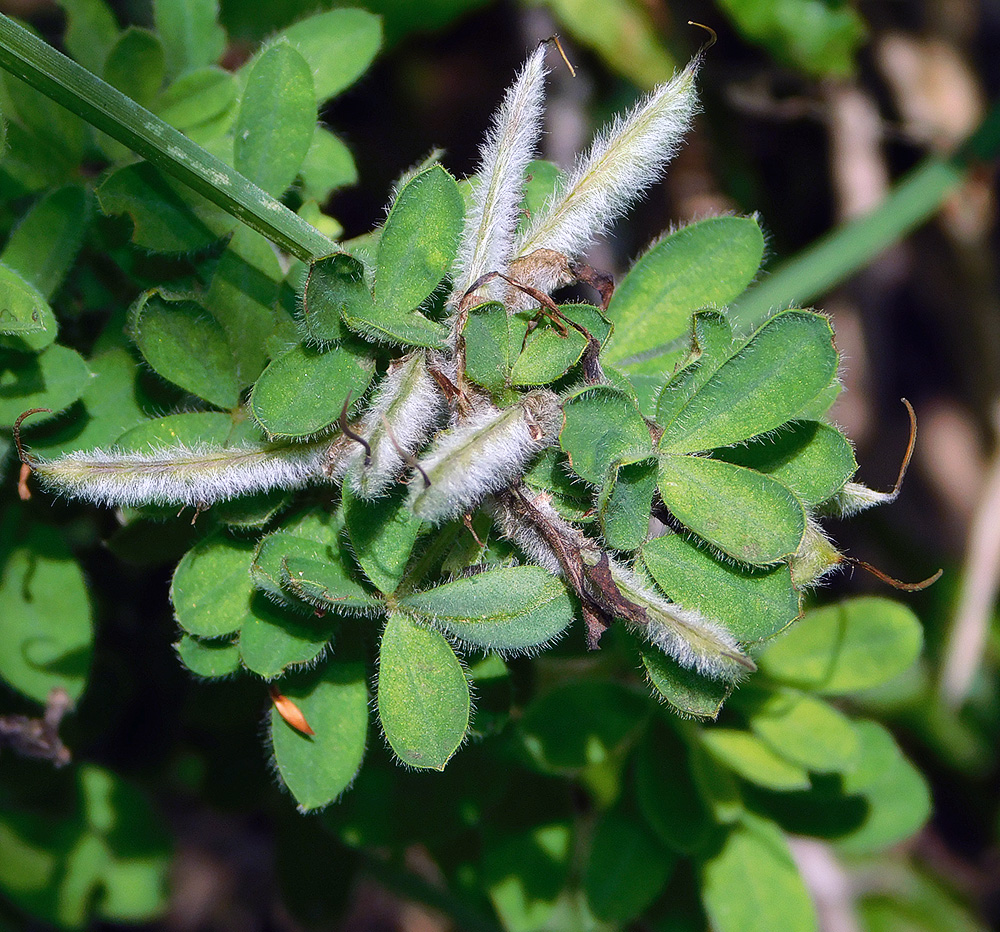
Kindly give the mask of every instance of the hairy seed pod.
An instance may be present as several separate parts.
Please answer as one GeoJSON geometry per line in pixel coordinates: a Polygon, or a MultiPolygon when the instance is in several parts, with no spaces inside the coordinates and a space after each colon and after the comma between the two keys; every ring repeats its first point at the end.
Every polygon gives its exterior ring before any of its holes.
{"type": "Polygon", "coordinates": [[[444,400],[439,388],[429,372],[425,355],[419,352],[393,362],[377,390],[362,420],[360,432],[368,442],[369,454],[359,445],[353,446],[347,461],[347,480],[353,492],[362,499],[373,499],[385,494],[407,466],[407,458],[413,456],[426,441],[442,416],[444,400]]]}
{"type": "Polygon", "coordinates": [[[112,449],[73,453],[52,459],[30,460],[30,466],[45,486],[54,491],[102,505],[125,506],[152,504],[199,506],[277,488],[292,490],[329,476],[332,464],[342,452],[342,437],[332,442],[258,444],[229,448],[209,445],[166,447],[145,452],[129,452],[112,449]]]}
{"type": "Polygon", "coordinates": [[[419,462],[422,475],[412,482],[411,507],[415,514],[428,521],[436,523],[461,516],[487,496],[508,486],[521,476],[531,461],[540,451],[554,442],[562,425],[562,414],[557,395],[548,391],[537,391],[526,395],[511,407],[501,410],[490,407],[473,416],[467,421],[443,433],[419,462]]]}

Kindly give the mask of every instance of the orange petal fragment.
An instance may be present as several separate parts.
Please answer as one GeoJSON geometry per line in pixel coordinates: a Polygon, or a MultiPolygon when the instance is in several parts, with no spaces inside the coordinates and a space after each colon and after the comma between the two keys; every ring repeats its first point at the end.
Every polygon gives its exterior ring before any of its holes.
{"type": "Polygon", "coordinates": [[[315,733],[308,723],[303,713],[293,701],[279,692],[275,686],[269,686],[269,693],[275,708],[279,714],[291,727],[304,734],[311,736],[315,733]]]}
{"type": "Polygon", "coordinates": [[[32,470],[30,466],[26,461],[21,464],[18,485],[18,492],[20,500],[27,501],[31,499],[32,495],[28,482],[32,470]]]}

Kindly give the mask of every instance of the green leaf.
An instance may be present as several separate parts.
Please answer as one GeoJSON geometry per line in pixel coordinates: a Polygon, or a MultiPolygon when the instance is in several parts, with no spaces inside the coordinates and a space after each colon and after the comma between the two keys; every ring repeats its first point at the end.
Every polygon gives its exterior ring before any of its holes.
{"type": "Polygon", "coordinates": [[[746,731],[724,728],[709,728],[702,731],[699,736],[704,749],[718,761],[751,783],[777,790],[809,789],[810,781],[805,769],[788,761],[774,752],[760,739],[746,731]]]}
{"type": "Polygon", "coordinates": [[[149,163],[141,162],[114,171],[97,187],[97,197],[103,212],[110,215],[127,214],[133,223],[133,242],[137,245],[157,252],[178,253],[201,250],[215,243],[232,228],[235,223],[218,208],[202,197],[187,191],[177,182],[167,178],[149,163]]]}
{"type": "Polygon", "coordinates": [[[441,348],[447,331],[443,325],[429,320],[415,310],[438,286],[454,258],[463,219],[463,204],[456,182],[440,166],[434,165],[413,177],[399,192],[379,239],[374,302],[369,298],[360,261],[338,256],[329,261],[330,268],[318,281],[310,308],[308,296],[305,311],[307,332],[319,340],[332,329],[332,312],[335,307],[348,327],[372,341],[435,348],[441,348]],[[309,322],[310,315],[320,315],[318,324],[309,322]]]}
{"type": "MultiPolygon", "coordinates": [[[[264,536],[258,543],[251,568],[251,574],[255,587],[265,593],[270,599],[300,610],[312,612],[312,608],[297,600],[290,600],[290,595],[285,588],[288,561],[295,559],[313,560],[319,562],[344,562],[349,558],[341,552],[341,546],[335,530],[329,527],[313,527],[314,534],[305,529],[297,528],[293,525],[264,536]]],[[[309,524],[317,523],[310,520],[309,524]]]]}
{"type": "Polygon", "coordinates": [[[383,610],[383,603],[374,597],[353,579],[346,564],[341,560],[317,560],[310,558],[289,556],[281,564],[281,576],[282,588],[299,599],[323,610],[337,610],[346,613],[370,613],[383,610]]]}
{"type": "Polygon", "coordinates": [[[566,28],[577,42],[592,48],[617,72],[625,76],[642,89],[650,89],[669,80],[677,69],[677,64],[662,39],[660,31],[641,0],[606,0],[596,5],[585,0],[545,0],[545,5],[551,8],[562,28],[566,28]]]}
{"type": "Polygon", "coordinates": [[[217,533],[203,540],[185,555],[174,571],[170,594],[177,622],[189,634],[205,638],[221,637],[238,631],[248,619],[254,588],[250,575],[250,568],[255,549],[253,542],[234,539],[225,534],[217,533]]]}
{"type": "Polygon", "coordinates": [[[364,392],[373,375],[374,361],[345,346],[335,346],[324,352],[299,344],[270,362],[256,383],[250,397],[251,411],[262,428],[273,437],[305,437],[321,431],[337,421],[344,401],[349,396],[358,397],[364,392]]]}
{"type": "Polygon", "coordinates": [[[565,775],[575,775],[585,767],[602,764],[637,734],[648,708],[647,701],[621,684],[604,681],[566,683],[532,701],[525,710],[519,726],[525,747],[538,768],[544,772],[565,775]]]}
{"type": "Polygon", "coordinates": [[[638,746],[634,776],[635,796],[646,823],[661,841],[672,849],[687,854],[701,850],[710,839],[713,829],[712,819],[692,775],[689,747],[674,731],[654,719],[638,746]]]}
{"type": "Polygon", "coordinates": [[[650,454],[652,445],[649,430],[634,402],[621,390],[603,384],[583,389],[570,396],[564,404],[565,421],[560,436],[560,446],[569,458],[573,471],[596,487],[602,484],[609,469],[613,463],[636,459],[650,454]]]}
{"type": "Polygon", "coordinates": [[[538,932],[545,929],[569,878],[573,848],[573,835],[569,823],[554,822],[535,826],[526,831],[508,834],[489,841],[485,847],[482,866],[483,884],[506,932],[538,932]]]}
{"type": "Polygon", "coordinates": [[[243,530],[261,528],[268,524],[275,515],[284,510],[292,498],[293,493],[278,489],[217,502],[211,514],[228,527],[243,530]]]}
{"type": "Polygon", "coordinates": [[[589,856],[583,879],[583,887],[589,905],[595,916],[605,921],[625,923],[639,917],[658,896],[671,873],[675,860],[643,823],[616,811],[610,811],[597,822],[591,841],[589,856]]]}
{"type": "Polygon", "coordinates": [[[242,389],[251,384],[258,378],[268,361],[266,343],[277,327],[274,306],[278,296],[279,283],[283,277],[281,267],[272,245],[262,236],[242,224],[237,229],[215,267],[210,288],[201,298],[202,303],[224,330],[234,358],[238,383],[242,389]]]}
{"type": "Polygon", "coordinates": [[[583,482],[572,475],[566,456],[556,449],[548,448],[542,452],[523,478],[524,483],[532,489],[550,494],[552,507],[562,516],[575,523],[585,523],[594,519],[592,490],[583,482]]]}
{"type": "Polygon", "coordinates": [[[908,669],[920,654],[923,638],[921,625],[911,610],[902,604],[878,597],[862,597],[813,610],[785,636],[768,646],[758,660],[760,668],[774,680],[827,695],[842,695],[877,686],[889,681],[908,669]]]}
{"type": "Polygon", "coordinates": [[[464,220],[464,203],[456,181],[442,166],[435,164],[415,175],[397,193],[379,239],[374,293],[377,316],[383,313],[398,314],[419,307],[439,285],[455,258],[464,220]]]}
{"type": "Polygon", "coordinates": [[[146,108],[152,107],[164,81],[166,70],[165,51],[158,37],[148,30],[130,26],[119,37],[109,52],[103,68],[103,76],[108,83],[146,108]]]}
{"type": "Polygon", "coordinates": [[[68,174],[74,174],[83,158],[90,136],[90,130],[86,123],[73,113],[64,108],[11,72],[5,70],[0,81],[6,89],[7,118],[16,120],[43,146],[47,158],[68,170],[68,174]]]}
{"type": "MultiPolygon", "coordinates": [[[[676,371],[664,382],[662,375],[658,376],[660,384],[655,403],[657,423],[664,426],[671,424],[684,407],[732,354],[733,339],[731,326],[726,316],[719,311],[702,311],[692,316],[690,340],[686,353],[678,362],[676,371]]],[[[635,379],[634,371],[646,368],[645,364],[631,367],[630,377],[635,379]]]]}
{"type": "Polygon", "coordinates": [[[233,675],[240,671],[241,663],[238,643],[203,641],[186,633],[174,646],[180,660],[187,669],[196,675],[205,678],[220,678],[233,675]]]}
{"type": "Polygon", "coordinates": [[[349,149],[342,141],[323,126],[316,126],[310,147],[301,166],[302,192],[305,198],[315,200],[319,203],[325,203],[332,191],[338,188],[356,184],[358,180],[358,172],[353,158],[349,149]]]}
{"type": "Polygon", "coordinates": [[[153,15],[157,31],[164,45],[168,70],[173,77],[194,69],[215,63],[223,52],[226,39],[224,31],[218,24],[218,0],[153,0],[153,15]]]}
{"type": "Polygon", "coordinates": [[[17,122],[5,120],[0,136],[3,176],[9,177],[16,189],[22,189],[27,193],[40,193],[52,187],[72,182],[75,167],[69,164],[57,154],[53,155],[49,147],[17,122]]]}
{"type": "Polygon", "coordinates": [[[647,457],[636,462],[613,465],[598,499],[597,506],[603,537],[607,546],[619,550],[636,550],[648,536],[652,499],[657,483],[657,463],[655,458],[647,457]]]}
{"type": "Polygon", "coordinates": [[[769,569],[740,566],[718,558],[682,534],[670,534],[650,541],[643,546],[642,557],[660,589],[674,601],[719,621],[742,643],[749,643],[767,638],[782,630],[800,614],[799,595],[793,587],[790,568],[783,564],[769,569]]]}
{"type": "MultiPolygon", "coordinates": [[[[514,363],[511,373],[511,383],[520,386],[545,385],[558,379],[578,363],[589,341],[581,332],[564,324],[561,331],[547,316],[528,334],[523,350],[514,363]]],[[[566,317],[583,327],[599,343],[604,343],[611,331],[611,326],[600,310],[594,306],[582,304],[560,305],[560,309],[566,317]]]]}
{"type": "Polygon", "coordinates": [[[712,455],[716,458],[748,467],[776,479],[793,491],[806,508],[814,508],[840,490],[857,469],[852,446],[840,431],[829,425],[813,421],[795,421],[772,436],[752,440],[746,444],[717,451],[712,455]]]}
{"type": "Polygon", "coordinates": [[[814,906],[780,831],[771,823],[755,819],[742,824],[731,831],[721,849],[701,866],[701,882],[703,903],[714,930],[721,932],[814,932],[818,929],[814,906]]]}
{"type": "Polygon", "coordinates": [[[175,446],[196,447],[201,444],[214,443],[228,445],[260,440],[260,432],[251,421],[235,419],[231,413],[217,412],[188,412],[149,420],[125,432],[118,438],[116,446],[125,451],[140,451],[175,446]]]}
{"type": "Polygon", "coordinates": [[[763,236],[754,218],[717,217],[694,223],[665,237],[639,259],[617,288],[607,311],[615,330],[602,358],[613,364],[627,366],[651,357],[662,358],[661,371],[667,371],[683,354],[692,313],[704,307],[723,307],[743,292],[756,273],[763,254],[763,236]]]}
{"type": "Polygon", "coordinates": [[[789,690],[777,690],[762,696],[750,706],[748,723],[752,731],[775,751],[786,759],[811,771],[820,773],[841,772],[850,773],[856,766],[859,754],[859,743],[853,726],[846,717],[823,700],[789,690]]]}
{"type": "Polygon", "coordinates": [[[298,803],[300,811],[318,809],[334,801],[351,783],[360,768],[365,753],[368,719],[368,698],[364,662],[336,659],[319,670],[290,676],[277,684],[281,694],[295,702],[315,734],[310,736],[295,730],[272,708],[270,719],[271,740],[278,772],[298,803]]]}
{"type": "Polygon", "coordinates": [[[740,562],[758,565],[776,562],[798,550],[805,529],[805,515],[801,504],[789,490],[775,480],[748,469],[704,457],[664,455],[660,457],[658,483],[663,501],[675,517],[704,540],[740,562]]]}
{"type": "Polygon", "coordinates": [[[0,640],[0,675],[9,685],[43,704],[52,688],[63,687],[73,699],[79,698],[85,688],[91,659],[93,632],[90,603],[83,573],[57,532],[51,528],[26,522],[22,512],[8,512],[4,528],[3,546],[6,556],[0,579],[0,616],[3,620],[3,636],[0,640]]]}
{"type": "Polygon", "coordinates": [[[88,385],[91,375],[83,358],[73,350],[54,343],[35,357],[0,351],[0,425],[11,425],[21,413],[30,408],[49,408],[50,412],[33,415],[35,423],[53,417],[77,400],[88,385]]]}
{"type": "Polygon", "coordinates": [[[863,19],[851,5],[843,0],[721,0],[720,5],[743,37],[766,48],[777,61],[799,68],[813,77],[847,77],[855,71],[855,55],[866,37],[867,30],[863,19]]]}
{"type": "Polygon", "coordinates": [[[343,335],[341,319],[359,318],[364,320],[373,314],[373,298],[366,283],[364,264],[344,252],[314,260],[310,265],[303,295],[301,323],[304,336],[318,343],[338,341],[343,335]]]}
{"type": "Polygon", "coordinates": [[[351,8],[332,10],[308,17],[284,30],[278,37],[287,40],[306,60],[313,75],[317,103],[321,103],[334,96],[350,85],[366,70],[381,46],[382,38],[381,18],[364,10],[351,8]]]}
{"type": "Polygon", "coordinates": [[[316,122],[316,106],[312,74],[306,60],[288,43],[279,42],[267,48],[256,60],[249,73],[234,131],[234,168],[275,196],[282,194],[294,180],[311,146],[316,122]]]}
{"type": "Polygon", "coordinates": [[[0,334],[40,334],[51,335],[50,343],[55,339],[56,326],[53,312],[42,294],[13,269],[0,264],[0,334]]]}
{"type": "MultiPolygon", "coordinates": [[[[30,446],[34,453],[50,457],[72,451],[82,451],[111,446],[126,431],[146,420],[145,404],[153,404],[145,396],[139,384],[140,369],[131,352],[123,346],[113,346],[88,360],[92,377],[85,387],[80,399],[83,409],[71,419],[62,419],[40,431],[31,430],[30,446]]],[[[27,421],[24,428],[29,428],[32,422],[27,421]]]]}
{"type": "Polygon", "coordinates": [[[665,701],[683,716],[699,719],[715,719],[732,690],[731,684],[708,678],[691,669],[682,667],[672,658],[655,648],[645,648],[640,651],[644,667],[650,684],[665,701]]]}
{"type": "Polygon", "coordinates": [[[420,626],[402,614],[390,614],[380,644],[377,694],[379,715],[386,738],[398,758],[406,765],[420,769],[442,770],[463,740],[468,728],[470,708],[469,686],[462,666],[446,639],[439,632],[420,626]]]}
{"type": "Polygon", "coordinates": [[[159,96],[152,108],[157,115],[168,124],[189,135],[197,135],[199,130],[216,127],[221,135],[236,114],[239,91],[238,83],[232,74],[216,66],[209,66],[188,72],[171,83],[159,96]]]}
{"type": "Polygon", "coordinates": [[[513,361],[516,357],[520,344],[516,341],[511,320],[501,302],[485,302],[470,309],[464,330],[466,373],[470,379],[497,395],[508,385],[513,361]]]}
{"type": "Polygon", "coordinates": [[[140,297],[133,311],[132,331],[137,346],[150,366],[165,379],[219,407],[231,409],[240,404],[240,386],[232,351],[224,329],[201,305],[189,298],[175,298],[153,290],[140,297]]]}
{"type": "Polygon", "coordinates": [[[119,31],[114,12],[101,0],[59,0],[59,4],[66,13],[68,22],[63,38],[63,43],[71,56],[92,72],[101,74],[107,56],[117,40],[119,31]]]}
{"type": "Polygon", "coordinates": [[[241,659],[248,669],[266,679],[276,678],[290,667],[311,663],[323,652],[331,638],[335,622],[331,616],[318,617],[296,614],[270,603],[259,592],[250,602],[250,615],[240,630],[239,645],[241,659]]]}
{"type": "Polygon", "coordinates": [[[836,371],[838,358],[828,320],[816,314],[794,310],[776,315],[766,322],[735,355],[721,366],[664,427],[659,449],[665,453],[694,452],[727,445],[770,431],[796,417],[806,404],[828,386],[836,371]]]}
{"type": "MultiPolygon", "coordinates": [[[[47,299],[53,295],[64,279],[81,246],[93,212],[92,197],[85,188],[70,185],[48,193],[31,208],[11,235],[0,256],[3,266],[17,273],[47,299]]],[[[6,330],[6,314],[0,311],[0,325],[6,330]]],[[[4,312],[11,305],[4,302],[4,312]]]]}
{"type": "Polygon", "coordinates": [[[33,921],[60,928],[85,928],[99,923],[100,918],[117,923],[152,923],[167,908],[166,877],[171,855],[167,833],[145,795],[109,772],[92,765],[82,765],[63,779],[41,780],[32,789],[32,805],[6,810],[0,817],[0,884],[6,897],[31,916],[33,921]]]}
{"type": "Polygon", "coordinates": [[[357,499],[346,484],[342,489],[342,505],[345,522],[354,555],[368,579],[381,593],[390,594],[395,591],[402,578],[422,525],[421,520],[414,515],[407,505],[407,491],[402,487],[385,497],[372,501],[357,499]]]}
{"type": "Polygon", "coordinates": [[[402,611],[423,623],[437,628],[467,644],[489,651],[521,651],[550,643],[560,636],[573,619],[574,610],[564,584],[548,571],[536,566],[525,565],[518,567],[500,567],[442,584],[428,590],[399,598],[397,604],[402,611]]]}
{"type": "Polygon", "coordinates": [[[880,852],[909,837],[922,827],[931,814],[931,797],[926,781],[917,769],[904,756],[890,733],[883,726],[871,721],[860,721],[853,724],[860,745],[859,765],[843,777],[843,792],[862,796],[866,803],[866,817],[861,826],[837,842],[838,849],[853,854],[880,852]]]}

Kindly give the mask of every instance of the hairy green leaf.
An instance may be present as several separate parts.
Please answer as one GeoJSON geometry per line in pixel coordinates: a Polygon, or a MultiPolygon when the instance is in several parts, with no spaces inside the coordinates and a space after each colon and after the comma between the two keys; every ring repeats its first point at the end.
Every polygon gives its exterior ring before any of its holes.
{"type": "Polygon", "coordinates": [[[365,753],[368,719],[368,697],[364,664],[360,661],[335,659],[319,670],[290,675],[276,684],[280,693],[295,703],[314,733],[307,735],[295,730],[273,708],[270,717],[271,741],[278,773],[295,798],[301,811],[317,809],[330,804],[351,784],[361,765],[365,753]]]}
{"type": "Polygon", "coordinates": [[[436,627],[466,643],[485,650],[516,651],[538,647],[551,642],[561,634],[573,619],[573,607],[563,583],[546,570],[535,566],[496,568],[442,584],[422,592],[404,596],[398,599],[399,608],[419,621],[436,627]]]}
{"type": "Polygon", "coordinates": [[[470,708],[469,686],[462,666],[446,639],[439,632],[419,625],[404,615],[393,612],[389,617],[383,634],[379,653],[378,712],[386,738],[398,758],[406,765],[420,769],[442,770],[463,740],[468,727],[470,708]]]}
{"type": "Polygon", "coordinates": [[[650,454],[652,445],[649,431],[635,403],[622,390],[602,385],[582,389],[571,395],[564,405],[565,422],[560,435],[560,445],[569,458],[571,467],[581,477],[597,487],[602,484],[609,469],[613,463],[637,459],[650,454]]]}
{"type": "Polygon", "coordinates": [[[791,555],[798,549],[805,529],[805,515],[801,504],[787,488],[775,480],[749,469],[698,456],[660,455],[658,485],[664,502],[677,519],[704,540],[740,562],[757,565],[773,563],[791,555]]]}
{"type": "Polygon", "coordinates": [[[214,534],[201,542],[184,556],[174,572],[171,587],[171,598],[178,623],[189,634],[205,638],[225,636],[237,632],[247,620],[251,610],[250,603],[255,590],[249,572],[255,549],[252,542],[235,539],[223,534],[214,534]]]}
{"type": "Polygon", "coordinates": [[[188,298],[176,299],[158,292],[148,292],[139,299],[133,310],[132,330],[136,344],[151,367],[164,378],[222,408],[235,408],[240,402],[240,386],[232,351],[225,330],[201,305],[188,298]]]}
{"type": "Polygon", "coordinates": [[[695,452],[727,445],[765,433],[795,418],[807,403],[829,384],[836,371],[838,358],[828,320],[817,314],[794,310],[773,316],[728,360],[708,379],[665,426],[659,449],[668,453],[695,452]]]}
{"type": "Polygon", "coordinates": [[[686,348],[684,342],[693,312],[706,307],[723,307],[743,292],[756,273],[763,254],[763,236],[754,218],[717,217],[694,223],[665,237],[638,260],[616,289],[607,313],[616,328],[605,353],[608,362],[629,368],[650,358],[655,358],[659,371],[665,372],[682,357],[686,348]]]}
{"type": "Polygon", "coordinates": [[[782,630],[799,615],[799,596],[793,587],[790,569],[786,564],[765,569],[740,566],[719,558],[681,534],[670,534],[650,541],[642,547],[643,560],[659,586],[672,600],[721,622],[741,643],[749,643],[767,638],[782,630]]]}
{"type": "Polygon", "coordinates": [[[373,375],[374,361],[345,346],[335,346],[323,351],[297,344],[270,363],[255,384],[250,399],[251,411],[262,428],[271,436],[304,437],[317,433],[335,423],[349,394],[356,398],[364,392],[373,375]]]}

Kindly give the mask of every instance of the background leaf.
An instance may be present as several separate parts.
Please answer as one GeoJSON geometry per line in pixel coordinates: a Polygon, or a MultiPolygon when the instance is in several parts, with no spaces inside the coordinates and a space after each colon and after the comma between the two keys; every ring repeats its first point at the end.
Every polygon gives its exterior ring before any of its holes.
{"type": "Polygon", "coordinates": [[[771,932],[779,928],[786,932],[815,932],[817,924],[814,908],[783,837],[773,825],[755,819],[738,827],[730,833],[720,851],[702,864],[701,873],[703,903],[714,928],[721,932],[771,932]]]}
{"type": "Polygon", "coordinates": [[[0,674],[6,682],[30,698],[44,704],[52,688],[63,687],[75,701],[85,689],[91,661],[93,630],[91,607],[82,571],[57,532],[43,525],[28,522],[18,527],[12,523],[19,515],[8,511],[4,526],[4,560],[0,585],[0,610],[2,614],[4,635],[0,640],[0,674]]]}
{"type": "Polygon", "coordinates": [[[308,64],[292,45],[279,42],[267,48],[255,61],[248,75],[234,131],[234,168],[275,196],[282,194],[294,180],[312,144],[316,119],[313,77],[308,64]]]}
{"type": "Polygon", "coordinates": [[[909,608],[899,603],[877,597],[861,597],[813,610],[784,637],[774,642],[757,660],[761,669],[774,679],[827,695],[840,695],[876,686],[891,680],[907,669],[920,653],[923,637],[920,623],[909,608]]]}

